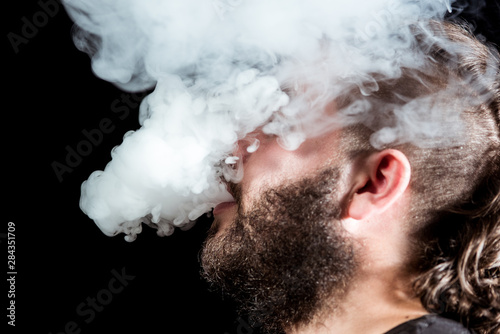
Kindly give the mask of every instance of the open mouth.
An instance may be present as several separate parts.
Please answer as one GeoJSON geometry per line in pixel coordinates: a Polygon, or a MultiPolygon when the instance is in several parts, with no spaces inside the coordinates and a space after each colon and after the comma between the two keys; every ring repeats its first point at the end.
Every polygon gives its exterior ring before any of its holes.
{"type": "Polygon", "coordinates": [[[236,205],[237,203],[234,201],[230,202],[224,202],[219,204],[214,208],[213,213],[214,216],[219,214],[236,205]]]}

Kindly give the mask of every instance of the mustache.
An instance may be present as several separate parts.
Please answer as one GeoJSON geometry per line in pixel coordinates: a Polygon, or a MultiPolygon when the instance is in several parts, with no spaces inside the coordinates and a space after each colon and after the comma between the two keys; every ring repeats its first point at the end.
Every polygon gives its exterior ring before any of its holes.
{"type": "Polygon", "coordinates": [[[236,203],[240,206],[241,206],[242,198],[242,187],[241,183],[226,182],[226,187],[229,192],[233,197],[236,203]]]}

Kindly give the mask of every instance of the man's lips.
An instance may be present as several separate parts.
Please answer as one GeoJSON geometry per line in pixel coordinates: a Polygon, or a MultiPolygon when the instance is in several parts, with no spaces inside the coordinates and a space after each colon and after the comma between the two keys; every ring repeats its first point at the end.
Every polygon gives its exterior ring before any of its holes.
{"type": "Polygon", "coordinates": [[[237,204],[233,201],[230,202],[224,202],[219,204],[214,208],[213,213],[214,216],[221,213],[237,204]]]}

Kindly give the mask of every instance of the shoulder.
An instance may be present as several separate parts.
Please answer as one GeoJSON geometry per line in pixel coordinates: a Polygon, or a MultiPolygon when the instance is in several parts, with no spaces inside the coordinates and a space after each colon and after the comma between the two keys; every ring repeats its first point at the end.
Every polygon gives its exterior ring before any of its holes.
{"type": "Polygon", "coordinates": [[[474,332],[466,328],[460,323],[450,319],[439,316],[435,314],[429,314],[422,317],[408,321],[400,325],[385,333],[386,334],[473,334],[474,332]]]}

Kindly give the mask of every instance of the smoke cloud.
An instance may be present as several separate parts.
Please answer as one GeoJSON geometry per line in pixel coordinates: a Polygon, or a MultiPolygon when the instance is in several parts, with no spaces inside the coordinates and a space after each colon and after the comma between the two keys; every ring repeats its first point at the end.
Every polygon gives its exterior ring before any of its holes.
{"type": "MultiPolygon", "coordinates": [[[[420,68],[426,61],[425,56],[411,49],[416,40],[409,25],[430,19],[441,20],[450,9],[454,1],[370,0],[353,2],[309,0],[192,0],[176,1],[154,0],[65,0],[64,5],[75,24],[74,34],[75,46],[92,56],[92,69],[97,76],[131,92],[155,88],[142,102],[139,116],[141,128],[126,134],[122,144],[112,150],[112,159],[103,171],[95,171],[82,186],[80,207],[106,235],[126,234],[126,240],[133,241],[141,230],[142,223],[158,228],[158,235],[170,235],[176,227],[189,228],[197,218],[211,210],[216,204],[232,199],[220,178],[237,182],[244,172],[233,154],[238,141],[257,128],[276,135],[284,148],[293,150],[306,138],[346,124],[374,119],[378,115],[367,115],[368,102],[361,100],[350,105],[343,118],[325,115],[319,111],[330,101],[355,86],[364,97],[378,90],[378,81],[401,77],[401,68],[420,68]]],[[[392,142],[418,142],[442,133],[439,122],[432,117],[432,103],[410,101],[399,110],[397,123],[383,128],[371,139],[375,147],[392,142]]],[[[257,141],[249,149],[258,150],[257,141]]]]}

